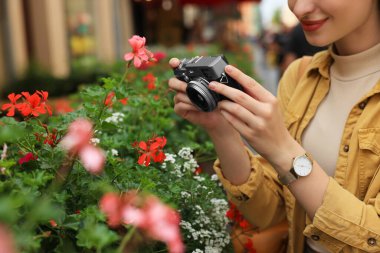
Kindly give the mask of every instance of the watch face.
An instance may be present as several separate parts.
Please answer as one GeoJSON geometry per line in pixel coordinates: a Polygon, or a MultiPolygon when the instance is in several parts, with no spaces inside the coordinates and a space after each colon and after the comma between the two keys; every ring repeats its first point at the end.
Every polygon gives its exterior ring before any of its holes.
{"type": "Polygon", "coordinates": [[[294,170],[298,176],[305,176],[309,175],[312,169],[312,163],[310,159],[306,156],[304,155],[305,156],[300,156],[295,159],[293,165],[294,170]]]}

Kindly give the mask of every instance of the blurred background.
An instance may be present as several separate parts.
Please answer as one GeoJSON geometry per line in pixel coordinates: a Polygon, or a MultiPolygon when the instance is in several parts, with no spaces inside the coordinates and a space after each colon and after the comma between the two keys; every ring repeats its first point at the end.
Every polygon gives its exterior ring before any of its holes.
{"type": "Polygon", "coordinates": [[[252,65],[252,70],[265,87],[275,93],[278,80],[282,72],[281,62],[283,55],[283,47],[291,31],[296,24],[296,20],[288,9],[286,0],[0,0],[0,83],[1,99],[11,92],[40,89],[49,90],[52,97],[75,91],[79,83],[89,83],[108,71],[118,62],[122,61],[123,55],[131,50],[127,40],[134,34],[146,37],[149,49],[160,48],[169,53],[182,48],[201,48],[216,44],[221,48],[221,53],[235,50],[237,46],[244,43],[250,47],[249,53],[252,65]]]}

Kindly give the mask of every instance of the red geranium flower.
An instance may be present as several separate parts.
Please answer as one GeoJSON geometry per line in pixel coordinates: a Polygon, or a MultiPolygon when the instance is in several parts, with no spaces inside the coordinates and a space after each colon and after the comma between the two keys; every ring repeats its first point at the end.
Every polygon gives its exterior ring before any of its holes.
{"type": "Polygon", "coordinates": [[[47,114],[52,115],[52,111],[51,106],[47,104],[48,92],[44,91],[37,91],[32,95],[30,95],[29,92],[21,92],[22,95],[18,94],[16,95],[13,93],[9,94],[8,97],[12,103],[4,104],[1,109],[4,110],[9,110],[6,116],[14,116],[16,108],[23,116],[33,116],[37,117],[41,114],[49,113],[47,114]],[[23,96],[23,101],[16,104],[17,100],[23,96]]]}
{"type": "Polygon", "coordinates": [[[204,170],[200,167],[196,168],[196,170],[194,172],[195,175],[198,175],[202,173],[203,171],[204,170]]]}
{"type": "Polygon", "coordinates": [[[106,106],[110,106],[111,107],[113,103],[112,100],[115,96],[115,91],[114,93],[113,91],[109,93],[106,98],[104,102],[105,107],[106,106]]]}
{"type": "Polygon", "coordinates": [[[127,98],[119,99],[119,102],[123,104],[124,105],[126,105],[128,102],[128,98],[126,97],[127,98]]]}
{"type": "Polygon", "coordinates": [[[38,156],[33,154],[32,152],[29,152],[18,160],[19,165],[21,165],[30,161],[35,160],[39,157],[38,156]]]}
{"type": "Polygon", "coordinates": [[[41,101],[40,106],[45,109],[48,113],[50,115],[52,115],[52,108],[48,103],[47,105],[48,92],[44,91],[36,91],[36,93],[40,96],[42,100],[41,101]]]}
{"type": "Polygon", "coordinates": [[[31,115],[34,116],[38,116],[41,114],[47,113],[46,112],[45,107],[41,106],[41,97],[36,93],[35,93],[32,95],[29,94],[29,92],[22,92],[21,94],[23,95],[26,100],[26,102],[19,104],[18,108],[23,116],[27,116],[31,115]]]}
{"type": "Polygon", "coordinates": [[[256,253],[256,251],[253,245],[253,241],[251,239],[247,239],[247,241],[244,245],[244,247],[247,251],[247,253],[256,253]]]}
{"type": "Polygon", "coordinates": [[[15,110],[17,107],[17,103],[16,105],[17,100],[22,96],[19,94],[12,93],[8,95],[8,99],[9,99],[11,103],[5,104],[2,105],[1,109],[4,110],[9,110],[7,114],[6,115],[11,117],[15,115],[15,110]]]}
{"type": "Polygon", "coordinates": [[[157,162],[162,163],[165,159],[166,157],[164,151],[163,153],[163,149],[166,144],[166,138],[164,137],[154,137],[146,141],[141,141],[138,143],[133,144],[134,147],[138,147],[139,149],[139,153],[141,153],[141,155],[138,160],[138,164],[142,165],[149,166],[152,158],[154,162],[157,162]]]}
{"type": "Polygon", "coordinates": [[[155,84],[156,80],[156,77],[150,72],[148,73],[141,79],[145,82],[147,82],[147,88],[150,90],[152,90],[156,88],[155,84]]]}

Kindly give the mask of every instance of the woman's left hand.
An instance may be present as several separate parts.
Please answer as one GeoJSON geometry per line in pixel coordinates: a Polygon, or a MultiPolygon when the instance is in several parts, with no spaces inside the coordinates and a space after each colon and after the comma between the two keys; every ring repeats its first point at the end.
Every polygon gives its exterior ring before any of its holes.
{"type": "Polygon", "coordinates": [[[284,166],[284,161],[288,161],[289,154],[288,151],[294,153],[299,152],[300,147],[292,137],[285,126],[282,113],[278,104],[277,98],[253,79],[229,64],[225,70],[228,75],[239,83],[243,87],[244,92],[234,88],[215,82],[211,82],[209,88],[216,92],[222,94],[231,100],[223,100],[218,103],[218,107],[222,114],[256,151],[269,161],[272,165],[282,167],[284,166]]]}

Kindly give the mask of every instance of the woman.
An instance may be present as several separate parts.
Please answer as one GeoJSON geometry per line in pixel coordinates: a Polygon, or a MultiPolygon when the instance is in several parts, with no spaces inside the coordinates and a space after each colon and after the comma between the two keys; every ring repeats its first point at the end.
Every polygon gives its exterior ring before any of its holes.
{"type": "MultiPolygon", "coordinates": [[[[257,82],[234,67],[227,66],[225,71],[245,88],[243,92],[215,82],[209,84],[210,89],[229,98],[220,102],[217,110],[208,113],[200,111],[191,103],[185,92],[186,84],[172,77],[168,85],[176,91],[174,111],[179,115],[191,122],[202,126],[212,139],[218,156],[214,167],[231,199],[251,223],[264,229],[287,219],[289,224],[288,253],[311,252],[380,252],[380,41],[380,4],[378,0],[288,0],[289,7],[302,24],[307,40],[315,46],[329,46],[328,50],[315,54],[299,81],[297,77],[301,62],[297,60],[289,66],[280,82],[277,98],[260,86],[257,82]],[[241,136],[261,155],[255,157],[244,144],[241,136]]],[[[170,66],[177,67],[179,59],[171,59],[170,66]]]]}

